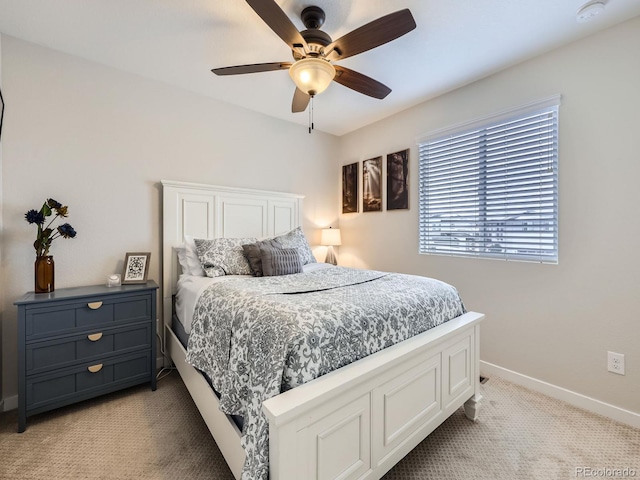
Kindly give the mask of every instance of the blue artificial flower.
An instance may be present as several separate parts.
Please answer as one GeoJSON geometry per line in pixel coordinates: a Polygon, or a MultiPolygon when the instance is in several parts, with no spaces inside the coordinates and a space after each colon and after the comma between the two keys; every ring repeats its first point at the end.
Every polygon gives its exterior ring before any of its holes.
{"type": "Polygon", "coordinates": [[[61,236],[65,238],[74,238],[77,234],[73,227],[68,223],[64,223],[66,224],[59,225],[57,229],[61,236]]]}
{"type": "Polygon", "coordinates": [[[73,227],[67,223],[62,224],[56,228],[52,227],[52,223],[60,217],[67,217],[68,213],[68,207],[63,205],[54,199],[48,198],[43,204],[40,210],[30,210],[24,215],[28,223],[38,225],[36,239],[33,245],[37,256],[45,256],[49,254],[49,250],[53,241],[58,237],[69,238],[75,238],[77,233],[73,227]],[[55,210],[55,217],[45,226],[46,218],[52,215],[55,210]]]}
{"type": "Polygon", "coordinates": [[[31,224],[35,223],[36,224],[41,225],[43,224],[45,220],[45,216],[40,212],[32,209],[28,211],[25,215],[25,219],[31,224]]]}

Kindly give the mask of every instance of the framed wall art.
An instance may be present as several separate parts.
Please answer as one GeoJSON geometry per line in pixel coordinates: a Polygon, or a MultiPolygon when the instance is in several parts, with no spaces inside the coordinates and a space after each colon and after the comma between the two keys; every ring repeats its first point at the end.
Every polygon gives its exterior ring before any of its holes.
{"type": "Polygon", "coordinates": [[[409,159],[409,149],[393,153],[387,155],[387,190],[386,194],[387,202],[387,210],[409,209],[408,185],[409,167],[408,161],[409,159]]]}
{"type": "Polygon", "coordinates": [[[149,267],[151,252],[135,252],[131,253],[127,252],[125,258],[121,284],[137,284],[146,283],[149,267]]]}
{"type": "Polygon", "coordinates": [[[378,157],[363,161],[363,212],[382,211],[382,189],[381,185],[382,177],[382,157],[378,157]]]}
{"type": "Polygon", "coordinates": [[[358,162],[343,166],[342,177],[342,213],[353,213],[358,212],[358,162]]]}
{"type": "Polygon", "coordinates": [[[5,106],[4,105],[4,100],[3,98],[1,88],[0,90],[0,139],[1,141],[2,128],[4,113],[5,106]]]}

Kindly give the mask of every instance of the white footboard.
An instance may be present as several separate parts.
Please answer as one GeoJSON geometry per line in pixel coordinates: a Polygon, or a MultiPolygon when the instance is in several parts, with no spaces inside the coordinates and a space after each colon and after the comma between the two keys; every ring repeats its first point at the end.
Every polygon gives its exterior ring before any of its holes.
{"type": "Polygon", "coordinates": [[[470,312],[424,333],[266,401],[262,407],[269,419],[270,459],[270,478],[279,480],[298,479],[377,479],[381,477],[457,409],[464,405],[467,416],[475,421],[479,405],[479,323],[485,315],[470,312]]]}

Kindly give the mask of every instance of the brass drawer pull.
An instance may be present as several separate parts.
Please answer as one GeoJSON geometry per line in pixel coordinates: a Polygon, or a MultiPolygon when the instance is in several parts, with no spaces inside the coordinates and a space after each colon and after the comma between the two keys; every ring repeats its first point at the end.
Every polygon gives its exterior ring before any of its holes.
{"type": "Polygon", "coordinates": [[[87,304],[90,309],[94,310],[98,309],[102,306],[103,302],[101,301],[97,302],[92,302],[87,304]]]}
{"type": "Polygon", "coordinates": [[[86,337],[90,340],[90,341],[95,342],[101,339],[104,333],[100,332],[99,333],[91,334],[86,337]]]}
{"type": "Polygon", "coordinates": [[[88,371],[92,373],[96,373],[102,369],[103,365],[104,364],[96,364],[98,365],[93,365],[88,367],[88,371]]]}

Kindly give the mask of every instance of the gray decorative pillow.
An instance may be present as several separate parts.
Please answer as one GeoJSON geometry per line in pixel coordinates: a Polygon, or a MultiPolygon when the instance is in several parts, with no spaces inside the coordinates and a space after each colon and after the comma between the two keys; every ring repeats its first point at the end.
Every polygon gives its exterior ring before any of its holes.
{"type": "Polygon", "coordinates": [[[212,240],[204,239],[195,239],[198,257],[205,272],[208,277],[215,277],[227,275],[251,275],[252,273],[250,266],[243,252],[242,245],[255,242],[257,238],[217,238],[212,240]]]}
{"type": "Polygon", "coordinates": [[[300,256],[302,265],[313,263],[317,263],[309,244],[303,232],[301,226],[283,235],[274,238],[282,244],[283,248],[297,248],[300,256]]]}
{"type": "Polygon", "coordinates": [[[242,244],[243,251],[253,273],[257,277],[262,277],[263,273],[261,257],[261,247],[283,248],[282,244],[274,238],[243,245],[242,244]]]}
{"type": "Polygon", "coordinates": [[[261,256],[262,268],[264,276],[288,275],[302,272],[302,265],[298,250],[294,248],[287,249],[287,248],[282,249],[269,247],[261,247],[261,256]]]}

